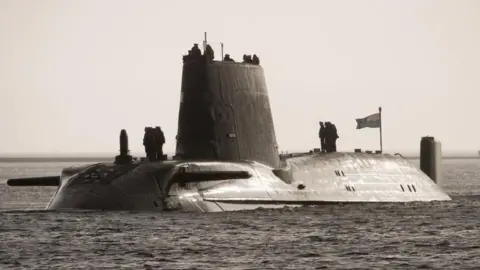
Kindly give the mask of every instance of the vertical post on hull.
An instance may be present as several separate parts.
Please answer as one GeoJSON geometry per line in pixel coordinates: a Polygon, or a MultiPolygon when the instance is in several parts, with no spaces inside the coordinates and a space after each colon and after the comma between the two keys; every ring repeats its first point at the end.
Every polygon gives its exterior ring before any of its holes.
{"type": "Polygon", "coordinates": [[[422,137],[420,145],[420,169],[436,183],[439,184],[441,177],[442,154],[441,153],[441,143],[437,141],[433,137],[425,136],[427,137],[422,137]]]}
{"type": "Polygon", "coordinates": [[[382,154],[383,152],[383,146],[382,129],[382,107],[379,107],[379,111],[380,125],[379,131],[380,135],[380,150],[382,154]]]}
{"type": "Polygon", "coordinates": [[[224,44],[223,43],[219,43],[221,44],[221,57],[220,61],[223,61],[224,59],[224,52],[223,54],[224,48],[224,44]]]}

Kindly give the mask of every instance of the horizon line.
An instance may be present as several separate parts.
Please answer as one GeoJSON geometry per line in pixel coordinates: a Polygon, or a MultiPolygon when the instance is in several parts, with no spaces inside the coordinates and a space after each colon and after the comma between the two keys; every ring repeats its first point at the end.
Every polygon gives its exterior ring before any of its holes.
{"type": "MultiPolygon", "coordinates": [[[[30,153],[26,152],[7,152],[1,153],[0,151],[0,158],[19,157],[25,158],[42,157],[46,158],[51,157],[76,157],[74,156],[83,157],[113,157],[118,156],[119,152],[56,152],[34,152],[30,153]]],[[[442,155],[466,155],[479,156],[480,151],[476,150],[466,151],[468,150],[442,150],[442,155]]],[[[391,154],[399,153],[403,155],[419,155],[419,150],[413,151],[405,151],[390,149],[384,149],[382,153],[393,153],[391,154]]],[[[278,151],[279,154],[298,153],[305,153],[310,151],[314,149],[305,150],[299,149],[297,150],[284,150],[278,151]]],[[[130,152],[130,155],[135,156],[145,156],[145,152],[130,152]]],[[[174,155],[176,151],[167,151],[163,153],[169,155],[174,155]]],[[[340,149],[336,152],[355,152],[352,150],[346,150],[340,149]]],[[[362,149],[362,152],[364,152],[371,149],[362,149]]],[[[374,149],[370,151],[375,151],[379,149],[374,149]]]]}
{"type": "MultiPolygon", "coordinates": [[[[5,154],[0,154],[0,160],[19,159],[80,159],[78,160],[85,159],[114,159],[119,153],[112,154],[114,153],[63,153],[59,154],[33,153],[29,154],[25,153],[21,153],[11,154],[7,153],[5,154]]],[[[476,153],[454,152],[443,152],[441,157],[466,157],[480,157],[480,154],[476,153]]],[[[414,158],[420,157],[420,153],[416,152],[404,152],[404,153],[392,151],[393,152],[387,152],[383,151],[383,154],[389,154],[393,155],[398,153],[405,157],[414,158]]],[[[286,151],[284,152],[279,152],[279,155],[289,154],[304,153],[308,153],[308,151],[286,151]]],[[[146,156],[145,153],[130,153],[131,156],[135,158],[143,158],[146,156]]],[[[170,157],[174,156],[176,154],[173,152],[165,152],[165,154],[170,157]]],[[[339,152],[349,152],[353,153],[353,151],[336,151],[339,152]]],[[[361,151],[364,153],[366,151],[361,151]]]]}

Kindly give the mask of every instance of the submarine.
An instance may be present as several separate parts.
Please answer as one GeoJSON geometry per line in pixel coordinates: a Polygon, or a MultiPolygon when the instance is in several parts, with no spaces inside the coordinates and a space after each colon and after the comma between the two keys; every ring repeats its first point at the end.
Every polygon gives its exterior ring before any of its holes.
{"type": "Polygon", "coordinates": [[[403,202],[426,201],[447,201],[451,199],[437,183],[440,177],[440,144],[432,137],[422,137],[420,145],[420,169],[401,156],[369,151],[337,152],[327,153],[316,151],[283,155],[279,154],[264,71],[258,59],[254,62],[235,62],[231,58],[223,57],[223,45],[221,60],[214,60],[214,53],[205,38],[202,52],[195,44],[189,54],[183,56],[183,64],[175,155],[160,161],[137,160],[130,156],[127,131],[120,130],[120,152],[111,163],[98,163],[64,168],[58,176],[10,179],[6,183],[11,186],[58,186],[57,190],[46,207],[47,210],[73,210],[167,211],[172,210],[203,212],[214,212],[302,206],[329,203],[403,202]]]}

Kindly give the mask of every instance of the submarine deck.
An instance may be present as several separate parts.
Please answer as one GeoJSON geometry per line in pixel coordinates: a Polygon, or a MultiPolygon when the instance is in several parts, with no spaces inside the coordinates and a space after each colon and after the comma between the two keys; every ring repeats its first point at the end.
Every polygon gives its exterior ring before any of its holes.
{"type": "Polygon", "coordinates": [[[448,195],[419,169],[402,157],[383,154],[351,153],[336,152],[334,153],[308,153],[287,158],[282,160],[283,166],[279,168],[273,168],[254,161],[242,160],[237,161],[199,160],[175,160],[148,162],[136,162],[126,165],[100,163],[86,166],[82,168],[63,170],[66,176],[47,209],[94,209],[162,211],[178,209],[207,212],[245,210],[261,207],[268,208],[330,203],[398,202],[451,200],[448,195]]]}

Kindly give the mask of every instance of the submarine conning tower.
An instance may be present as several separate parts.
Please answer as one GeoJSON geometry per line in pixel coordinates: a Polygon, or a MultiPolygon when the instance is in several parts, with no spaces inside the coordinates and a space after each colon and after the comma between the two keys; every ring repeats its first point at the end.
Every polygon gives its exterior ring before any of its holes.
{"type": "Polygon", "coordinates": [[[246,160],[256,161],[274,167],[278,167],[280,162],[269,98],[263,68],[257,63],[242,63],[231,61],[213,61],[213,51],[205,40],[203,54],[194,47],[184,58],[182,78],[176,151],[176,158],[184,160],[221,160],[225,161],[246,160]]]}

